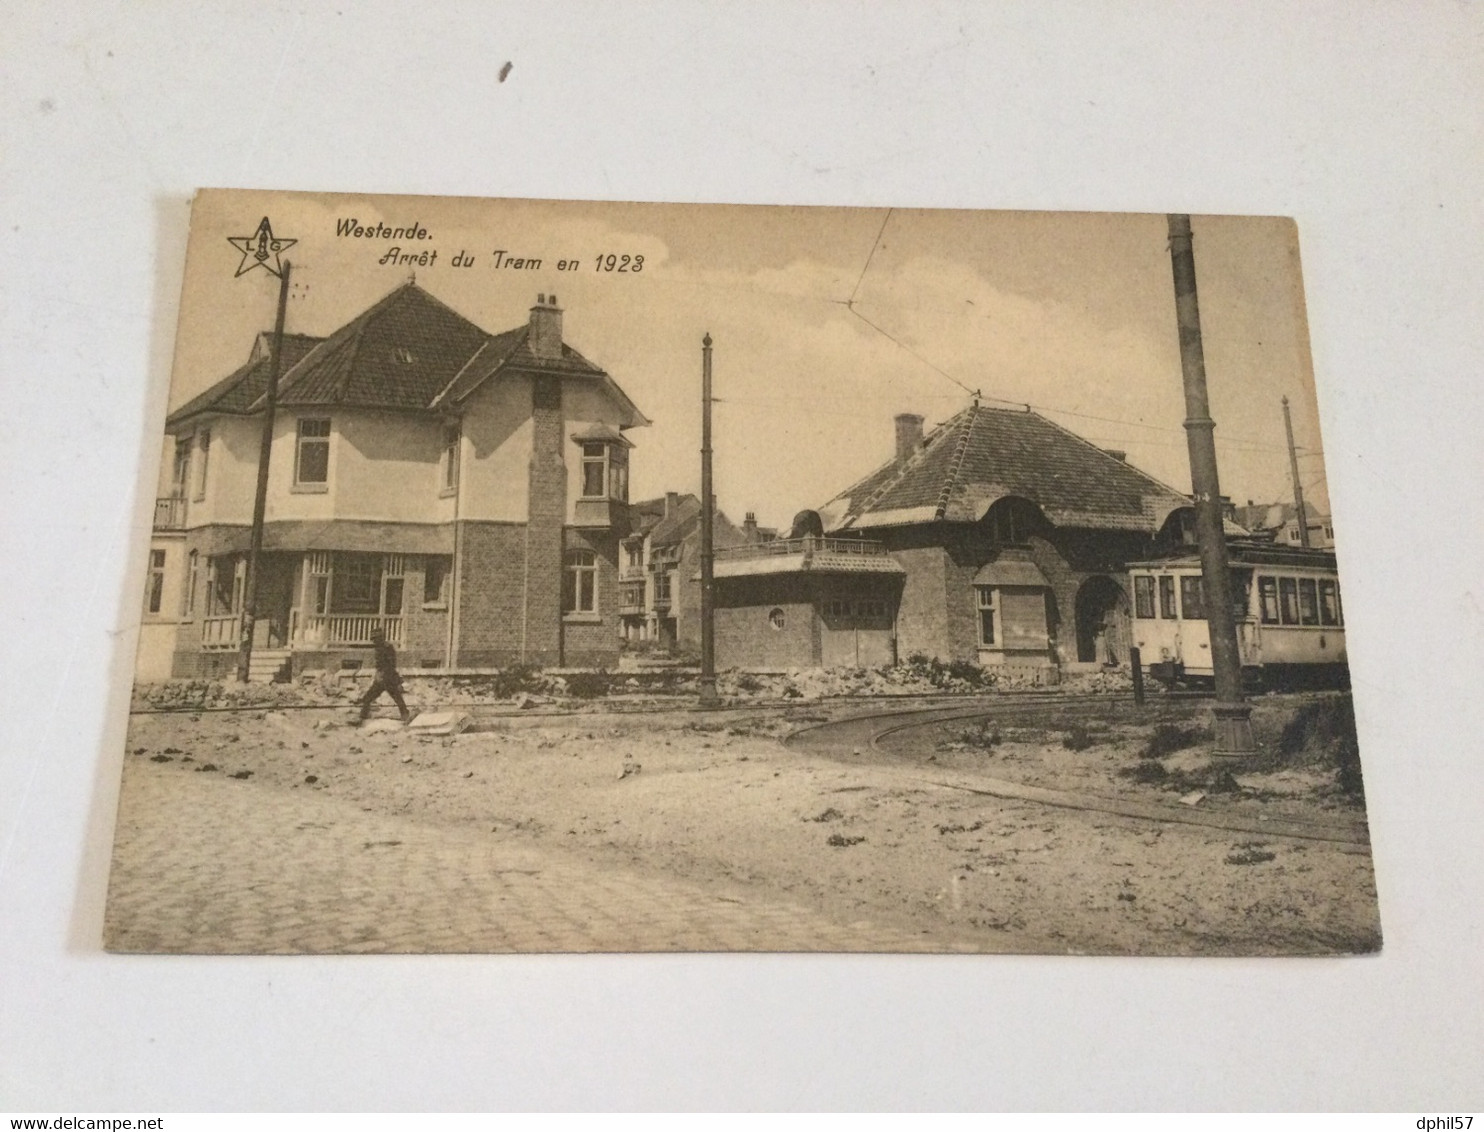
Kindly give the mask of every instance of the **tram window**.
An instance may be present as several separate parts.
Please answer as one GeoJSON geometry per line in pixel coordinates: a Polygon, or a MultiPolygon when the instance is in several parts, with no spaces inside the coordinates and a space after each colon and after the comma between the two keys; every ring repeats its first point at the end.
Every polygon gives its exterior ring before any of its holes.
{"type": "Polygon", "coordinates": [[[1203,578],[1199,576],[1181,576],[1180,583],[1181,617],[1186,620],[1204,620],[1203,578]]]}
{"type": "Polygon", "coordinates": [[[1299,624],[1299,615],[1296,578],[1284,577],[1279,579],[1280,606],[1281,620],[1282,624],[1289,625],[1299,624]]]}
{"type": "Polygon", "coordinates": [[[1319,609],[1318,605],[1316,580],[1311,578],[1302,578],[1298,580],[1299,594],[1299,604],[1301,623],[1305,625],[1316,625],[1320,623],[1319,609]]]}
{"type": "Polygon", "coordinates": [[[1175,601],[1175,580],[1173,576],[1167,575],[1159,577],[1160,612],[1163,619],[1175,619],[1177,615],[1175,601]]]}
{"type": "Polygon", "coordinates": [[[1319,615],[1321,624],[1326,625],[1337,626],[1341,624],[1337,584],[1334,580],[1319,580],[1318,585],[1319,615]]]}
{"type": "Polygon", "coordinates": [[[1142,619],[1153,619],[1155,615],[1154,580],[1152,576],[1134,576],[1135,605],[1135,617],[1142,619]]]}
{"type": "Polygon", "coordinates": [[[1276,624],[1280,622],[1277,579],[1270,577],[1260,577],[1259,582],[1259,590],[1261,610],[1261,621],[1265,624],[1276,624]]]}

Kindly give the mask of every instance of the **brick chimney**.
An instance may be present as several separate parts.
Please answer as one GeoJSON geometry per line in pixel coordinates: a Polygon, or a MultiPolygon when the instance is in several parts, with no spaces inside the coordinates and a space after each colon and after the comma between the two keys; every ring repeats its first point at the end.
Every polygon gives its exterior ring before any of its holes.
{"type": "Polygon", "coordinates": [[[896,460],[898,464],[904,464],[923,447],[923,430],[924,416],[904,412],[895,417],[896,451],[896,460]]]}
{"type": "Polygon", "coordinates": [[[1127,452],[1124,450],[1108,448],[1102,450],[1108,455],[1121,462],[1127,462],[1127,452]]]}
{"type": "Polygon", "coordinates": [[[668,491],[665,496],[664,511],[664,517],[667,518],[673,517],[678,508],[678,492],[672,491],[668,491]]]}
{"type": "Polygon", "coordinates": [[[562,310],[557,305],[557,295],[538,294],[537,303],[530,310],[529,334],[528,340],[531,351],[540,360],[560,361],[562,355],[562,310]]]}
{"type": "Polygon", "coordinates": [[[742,532],[747,544],[755,543],[759,541],[757,520],[754,512],[748,511],[745,515],[744,521],[742,525],[742,532]]]}

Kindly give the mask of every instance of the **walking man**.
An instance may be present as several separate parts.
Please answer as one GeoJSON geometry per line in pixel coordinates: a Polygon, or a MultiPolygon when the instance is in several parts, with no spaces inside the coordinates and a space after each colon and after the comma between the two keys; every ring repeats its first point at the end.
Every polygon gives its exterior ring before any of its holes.
{"type": "Polygon", "coordinates": [[[374,650],[376,672],[372,684],[360,702],[360,720],[364,721],[370,712],[371,706],[383,691],[389,693],[400,712],[403,724],[413,717],[405,703],[402,693],[402,680],[396,666],[396,653],[394,647],[387,641],[384,631],[377,629],[372,632],[371,639],[374,650]]]}

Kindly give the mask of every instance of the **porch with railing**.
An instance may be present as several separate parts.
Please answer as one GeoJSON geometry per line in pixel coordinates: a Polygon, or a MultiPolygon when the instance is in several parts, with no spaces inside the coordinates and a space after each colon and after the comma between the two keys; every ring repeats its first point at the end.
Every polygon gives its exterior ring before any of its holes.
{"type": "MultiPolygon", "coordinates": [[[[372,643],[372,634],[379,628],[390,643],[399,647],[403,641],[403,618],[399,615],[356,614],[301,616],[295,612],[291,617],[290,646],[296,649],[314,649],[340,647],[369,647],[372,643]]],[[[203,617],[201,643],[204,650],[234,650],[240,647],[242,614],[203,617]]]]}
{"type": "Polygon", "coordinates": [[[157,530],[179,530],[185,527],[187,511],[187,498],[176,496],[169,497],[157,497],[154,514],[153,527],[157,530]]]}
{"type": "Polygon", "coordinates": [[[242,619],[240,614],[205,616],[202,621],[202,648],[209,650],[234,650],[240,647],[242,619]]]}
{"type": "Polygon", "coordinates": [[[373,633],[378,630],[384,633],[388,642],[396,646],[403,644],[403,615],[373,614],[310,614],[295,617],[291,637],[295,648],[371,646],[373,633]]]}

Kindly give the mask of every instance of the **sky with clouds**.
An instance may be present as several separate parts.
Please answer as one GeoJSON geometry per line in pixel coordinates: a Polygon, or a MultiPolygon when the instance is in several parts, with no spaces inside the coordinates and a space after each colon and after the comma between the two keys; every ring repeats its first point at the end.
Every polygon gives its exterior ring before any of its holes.
{"type": "MultiPolygon", "coordinates": [[[[802,507],[817,507],[891,457],[895,413],[920,412],[931,427],[969,404],[972,395],[1030,405],[1184,492],[1190,487],[1166,217],[1145,215],[631,204],[285,194],[246,191],[202,193],[194,205],[170,401],[172,408],[242,363],[256,333],[271,327],[278,281],[259,269],[234,278],[241,257],[226,237],[250,235],[265,214],[278,235],[295,238],[288,330],[325,336],[407,279],[409,268],[378,263],[393,241],[336,237],[336,220],[423,226],[427,241],[399,241],[405,250],[438,249],[437,263],[417,270],[417,283],[490,333],[522,324],[538,292],[558,294],[567,342],[610,373],[654,424],[633,432],[632,498],[699,488],[701,337],[714,337],[716,489],[720,506],[736,519],[751,509],[764,525],[785,526],[802,507]],[[642,272],[596,272],[597,255],[643,255],[642,272]],[[538,272],[495,269],[494,250],[544,260],[538,272]],[[458,251],[474,258],[470,267],[452,266],[458,251]],[[555,269],[562,258],[579,261],[575,272],[555,269]]],[[[1195,217],[1192,222],[1208,376],[1223,491],[1240,502],[1291,498],[1280,398],[1290,397],[1306,497],[1327,510],[1295,227],[1282,218],[1195,217]]]]}

